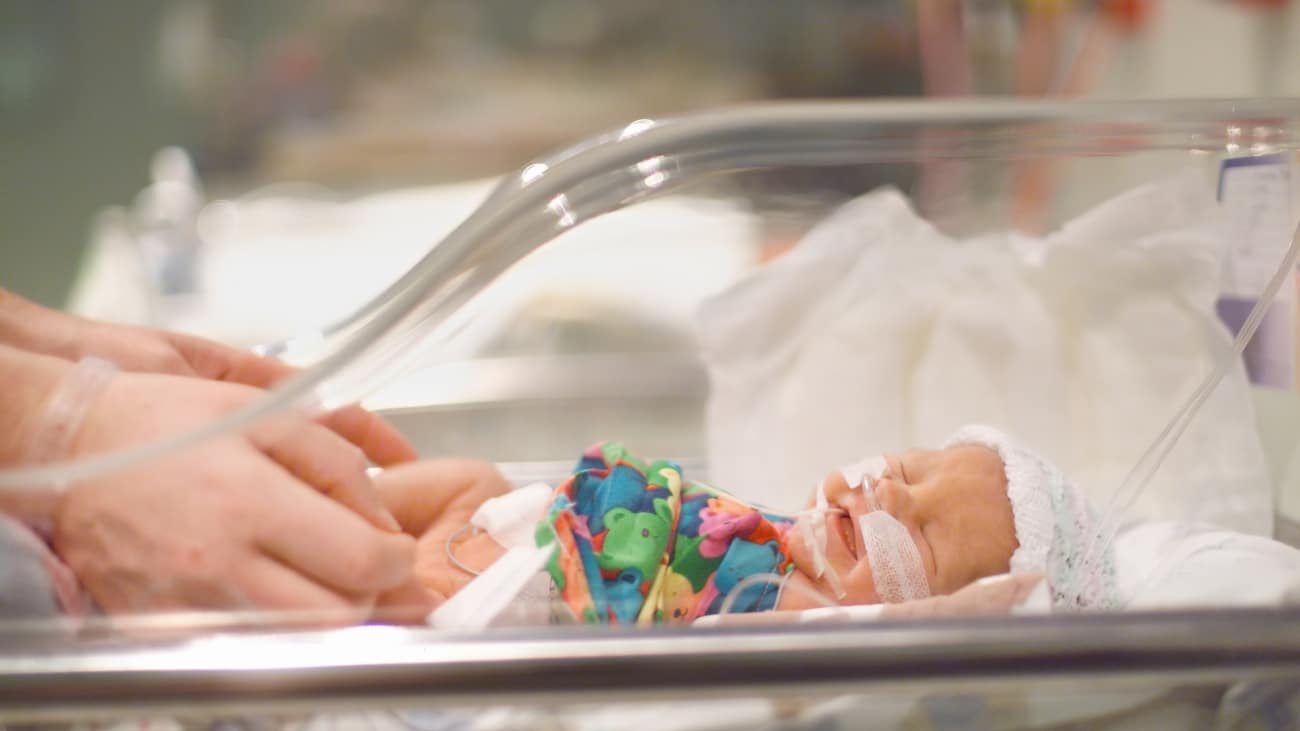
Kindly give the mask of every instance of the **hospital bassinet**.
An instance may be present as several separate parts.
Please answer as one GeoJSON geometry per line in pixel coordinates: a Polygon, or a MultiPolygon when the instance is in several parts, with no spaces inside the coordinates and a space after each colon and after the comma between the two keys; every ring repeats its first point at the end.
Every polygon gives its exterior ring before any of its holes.
{"type": "MultiPolygon", "coordinates": [[[[711,474],[705,424],[711,384],[687,323],[698,303],[772,259],[850,199],[884,185],[902,190],[922,217],[955,241],[1013,230],[1032,240],[1138,185],[1190,170],[1205,181],[1226,180],[1236,160],[1251,159],[1286,177],[1287,186],[1219,186],[1225,204],[1296,221],[1291,179],[1300,131],[1300,103],[1252,101],[1137,103],[967,101],[947,103],[820,103],[742,108],[666,121],[642,120],[527,166],[503,181],[482,206],[382,295],[342,322],[264,348],[311,367],[248,411],[139,453],[3,478],[12,484],[53,483],[187,446],[289,407],[323,408],[359,399],[385,411],[428,455],[458,454],[494,459],[515,483],[562,478],[572,456],[593,439],[619,437],[645,454],[673,457],[700,476],[711,474]],[[705,256],[708,247],[732,246],[727,256],[705,256]]],[[[9,626],[0,645],[0,719],[13,722],[161,718],[177,722],[444,728],[492,727],[484,714],[494,708],[500,728],[621,728],[620,719],[659,719],[665,728],[800,728],[894,724],[918,728],[1047,726],[1075,721],[1213,726],[1270,722],[1296,712],[1300,672],[1300,609],[1255,608],[732,630],[539,628],[450,635],[419,629],[372,627],[326,632],[231,628],[210,617],[186,617],[124,632],[49,623],[9,626]]],[[[1267,356],[1287,362],[1280,377],[1249,370],[1252,419],[1266,458],[1279,538],[1294,534],[1300,503],[1295,461],[1300,425],[1294,358],[1294,284],[1287,279],[1267,356]]],[[[1290,242],[1254,227],[1250,247],[1226,253],[1272,274],[1290,242]]],[[[1142,406],[1168,422],[1208,369],[1190,362],[1184,372],[1164,374],[1181,386],[1142,406]]],[[[1248,304],[1259,298],[1270,277],[1244,275],[1223,286],[1248,304]]],[[[1146,446],[1158,434],[1136,426],[1122,438],[1146,446]]]]}

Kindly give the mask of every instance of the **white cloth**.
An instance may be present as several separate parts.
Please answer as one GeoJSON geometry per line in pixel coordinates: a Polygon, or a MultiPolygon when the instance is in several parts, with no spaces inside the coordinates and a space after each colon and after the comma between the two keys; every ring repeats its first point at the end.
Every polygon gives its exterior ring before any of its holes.
{"type": "Polygon", "coordinates": [[[1300,603],[1300,550],[1271,539],[1169,521],[1156,521],[1133,525],[1121,533],[1114,541],[1118,590],[1124,610],[1145,610],[1274,606],[1300,603]]]}
{"type": "Polygon", "coordinates": [[[537,482],[485,501],[471,517],[470,523],[488,533],[497,544],[508,549],[535,546],[535,533],[538,522],[544,516],[555,490],[547,484],[537,482]]]}
{"type": "MultiPolygon", "coordinates": [[[[964,422],[995,424],[1062,468],[1100,510],[1148,445],[1231,343],[1214,312],[1222,239],[1212,192],[1198,179],[1188,177],[1147,185],[1101,205],[1041,240],[1003,232],[958,242],[922,220],[896,190],[880,190],[848,203],[809,233],[791,253],[704,305],[698,322],[711,382],[708,429],[711,478],[746,497],[781,509],[798,506],[829,465],[843,464],[861,454],[935,445],[964,422]]],[[[1272,530],[1272,496],[1244,370],[1238,365],[1212,396],[1134,508],[1138,516],[1202,521],[1260,535],[1272,530]]]]}

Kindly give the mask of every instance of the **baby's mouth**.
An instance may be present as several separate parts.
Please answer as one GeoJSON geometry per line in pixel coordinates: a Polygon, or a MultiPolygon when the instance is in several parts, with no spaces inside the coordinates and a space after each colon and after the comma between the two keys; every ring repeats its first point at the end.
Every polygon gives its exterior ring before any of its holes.
{"type": "Polygon", "coordinates": [[[848,554],[856,561],[860,559],[858,555],[854,531],[854,522],[849,512],[841,512],[827,516],[828,530],[835,532],[848,554]]]}

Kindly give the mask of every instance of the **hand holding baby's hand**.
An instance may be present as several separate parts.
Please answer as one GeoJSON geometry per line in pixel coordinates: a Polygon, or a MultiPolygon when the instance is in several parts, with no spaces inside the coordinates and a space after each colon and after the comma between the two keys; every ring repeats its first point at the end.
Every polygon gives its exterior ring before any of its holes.
{"type": "Polygon", "coordinates": [[[506,552],[486,534],[471,529],[457,534],[465,527],[476,510],[487,500],[508,493],[512,487],[491,464],[470,460],[429,460],[397,466],[376,476],[375,484],[386,504],[405,532],[418,537],[414,573],[419,584],[443,597],[450,597],[474,579],[474,575],[455,565],[448,556],[448,539],[457,561],[475,571],[483,571],[506,552]]]}

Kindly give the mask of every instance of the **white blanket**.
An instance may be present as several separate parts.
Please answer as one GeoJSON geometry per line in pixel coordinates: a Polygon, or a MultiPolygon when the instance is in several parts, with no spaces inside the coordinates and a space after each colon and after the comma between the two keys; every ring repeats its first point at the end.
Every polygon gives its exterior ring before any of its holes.
{"type": "MultiPolygon", "coordinates": [[[[1231,343],[1214,312],[1223,239],[1212,193],[1199,179],[1182,178],[1145,186],[1099,206],[1042,240],[1006,233],[955,241],[920,218],[898,191],[884,189],[850,202],[815,228],[790,254],[705,305],[698,322],[711,380],[708,428],[711,475],[717,483],[780,509],[797,505],[829,468],[871,453],[934,444],[966,422],[998,425],[1060,465],[1099,506],[1104,506],[1138,457],[1231,343]]],[[[1135,516],[1208,522],[1224,528],[1264,535],[1272,530],[1272,497],[1244,370],[1238,365],[1216,391],[1135,506],[1135,516]]]]}

